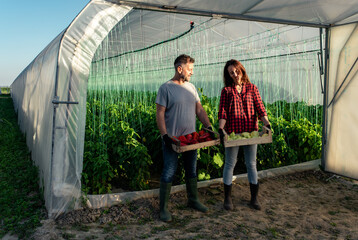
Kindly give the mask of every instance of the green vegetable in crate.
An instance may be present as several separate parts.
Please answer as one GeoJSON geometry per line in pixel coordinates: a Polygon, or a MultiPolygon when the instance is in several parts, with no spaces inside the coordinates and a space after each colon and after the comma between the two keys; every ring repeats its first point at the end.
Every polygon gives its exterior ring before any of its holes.
{"type": "Polygon", "coordinates": [[[259,132],[257,131],[252,131],[250,134],[250,135],[252,138],[259,137],[259,132]]]}
{"type": "MultiPolygon", "coordinates": [[[[228,140],[233,140],[246,139],[260,137],[258,131],[254,131],[250,133],[248,132],[244,132],[240,134],[235,134],[235,132],[233,132],[229,135],[228,136],[228,140]]],[[[268,134],[264,134],[263,136],[268,136],[268,134]]]]}
{"type": "Polygon", "coordinates": [[[242,134],[241,132],[241,136],[245,138],[251,138],[251,136],[249,132],[243,132],[242,134]]]}
{"type": "Polygon", "coordinates": [[[241,134],[237,134],[236,136],[235,132],[232,132],[228,137],[229,140],[236,140],[241,139],[243,138],[239,135],[241,134]]]}
{"type": "Polygon", "coordinates": [[[235,136],[235,132],[232,132],[228,137],[229,141],[230,140],[234,139],[236,135],[235,136]]]}

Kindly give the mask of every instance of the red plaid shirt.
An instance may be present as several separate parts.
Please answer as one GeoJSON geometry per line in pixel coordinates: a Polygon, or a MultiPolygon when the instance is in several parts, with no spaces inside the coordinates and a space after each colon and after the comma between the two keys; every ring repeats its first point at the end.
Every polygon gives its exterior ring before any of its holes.
{"type": "Polygon", "coordinates": [[[232,132],[238,133],[247,132],[258,131],[258,117],[260,118],[267,115],[265,108],[261,99],[261,97],[257,87],[251,83],[246,83],[248,84],[243,84],[241,93],[239,94],[236,87],[225,87],[222,89],[220,101],[219,111],[218,115],[219,119],[226,119],[225,130],[229,135],[232,132]]]}

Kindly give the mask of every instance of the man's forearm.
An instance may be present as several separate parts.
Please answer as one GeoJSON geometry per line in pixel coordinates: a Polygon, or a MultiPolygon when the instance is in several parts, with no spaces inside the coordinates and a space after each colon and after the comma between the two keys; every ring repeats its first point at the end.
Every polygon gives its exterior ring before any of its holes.
{"type": "Polygon", "coordinates": [[[209,119],[205,111],[201,112],[201,113],[197,115],[199,120],[201,121],[204,126],[204,127],[208,128],[207,127],[211,126],[211,124],[209,119]]]}
{"type": "Polygon", "coordinates": [[[165,121],[165,108],[161,106],[157,106],[156,117],[157,126],[160,132],[161,136],[167,134],[166,126],[165,121]]]}
{"type": "Polygon", "coordinates": [[[199,120],[201,121],[204,126],[204,127],[208,127],[212,125],[211,124],[207,114],[206,111],[205,111],[200,103],[197,103],[196,114],[199,120]]]}
{"type": "Polygon", "coordinates": [[[157,125],[161,135],[162,136],[166,134],[167,134],[166,126],[165,125],[165,121],[157,118],[157,125]]]}

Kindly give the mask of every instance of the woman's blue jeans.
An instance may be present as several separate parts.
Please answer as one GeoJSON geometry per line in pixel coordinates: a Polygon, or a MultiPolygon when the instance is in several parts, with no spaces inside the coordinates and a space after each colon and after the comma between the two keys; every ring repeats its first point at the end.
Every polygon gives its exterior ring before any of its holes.
{"type": "MultiPolygon", "coordinates": [[[[257,144],[253,145],[248,145],[242,146],[244,150],[244,154],[245,162],[247,170],[248,178],[249,183],[253,184],[257,184],[258,182],[257,169],[256,164],[257,144]]],[[[229,185],[233,184],[232,183],[233,172],[237,161],[237,158],[239,150],[239,146],[235,147],[231,147],[225,148],[225,161],[223,173],[223,180],[224,184],[229,185]]]]}
{"type": "MultiPolygon", "coordinates": [[[[161,176],[161,182],[169,183],[172,182],[177,169],[178,163],[179,153],[176,152],[171,149],[168,149],[165,145],[163,141],[162,140],[163,158],[164,162],[163,169],[161,176]]],[[[197,177],[196,173],[197,159],[197,150],[193,150],[191,151],[187,151],[180,154],[182,154],[181,159],[183,162],[185,173],[186,178],[193,178],[197,177]]]]}

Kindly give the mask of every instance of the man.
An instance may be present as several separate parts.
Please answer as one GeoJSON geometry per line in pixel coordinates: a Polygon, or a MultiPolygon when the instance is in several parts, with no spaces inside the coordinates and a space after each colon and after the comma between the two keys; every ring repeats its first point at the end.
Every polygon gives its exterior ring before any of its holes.
{"type": "MultiPolygon", "coordinates": [[[[206,113],[201,104],[196,88],[189,82],[190,78],[193,74],[193,69],[195,60],[191,57],[183,54],[177,57],[174,62],[175,74],[173,78],[160,86],[156,100],[157,109],[156,114],[156,119],[159,130],[162,137],[162,144],[164,164],[161,177],[160,190],[160,219],[164,221],[171,221],[171,215],[168,209],[168,202],[172,183],[178,164],[178,153],[172,149],[173,140],[169,137],[186,135],[195,131],[196,117],[202,122],[205,127],[212,130],[210,122],[206,113]]],[[[188,206],[202,212],[207,212],[209,209],[198,200],[197,183],[196,167],[197,159],[197,150],[182,152],[182,158],[184,166],[188,201],[188,206]]]]}

